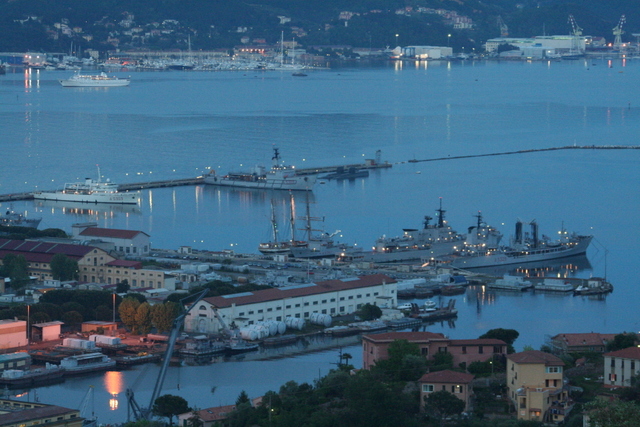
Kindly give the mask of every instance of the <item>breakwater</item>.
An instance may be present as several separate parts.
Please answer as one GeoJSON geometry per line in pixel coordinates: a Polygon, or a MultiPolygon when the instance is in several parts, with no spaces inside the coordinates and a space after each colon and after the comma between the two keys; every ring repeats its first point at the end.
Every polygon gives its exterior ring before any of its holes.
{"type": "Polygon", "coordinates": [[[555,147],[549,148],[531,149],[494,153],[478,154],[455,156],[451,156],[428,159],[412,159],[408,160],[409,163],[428,162],[434,161],[451,160],[473,158],[496,156],[542,152],[548,151],[571,150],[611,150],[634,149],[640,149],[640,146],[611,145],[599,146],[592,145],[590,146],[583,146],[573,145],[571,146],[555,147]]]}

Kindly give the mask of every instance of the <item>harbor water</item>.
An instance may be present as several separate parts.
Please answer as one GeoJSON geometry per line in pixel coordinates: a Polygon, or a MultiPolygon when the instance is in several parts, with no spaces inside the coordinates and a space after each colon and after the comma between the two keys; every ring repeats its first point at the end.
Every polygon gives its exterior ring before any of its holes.
{"type": "MultiPolygon", "coordinates": [[[[117,72],[120,77],[132,75],[129,88],[64,88],[57,82],[69,72],[9,72],[0,78],[0,127],[3,141],[0,194],[56,189],[67,183],[97,177],[97,163],[104,178],[126,183],[194,177],[213,170],[224,173],[269,163],[275,145],[286,162],[302,168],[363,162],[380,150],[382,160],[392,162],[392,168],[371,171],[370,177],[316,184],[311,199],[313,216],[323,217],[326,232],[341,230],[338,240],[370,249],[377,237],[401,235],[403,228],[419,228],[425,215],[433,216],[442,198],[448,221],[461,234],[475,224],[477,211],[509,239],[517,220],[536,220],[542,233],[554,238],[561,229],[596,236],[585,258],[569,262],[578,265],[568,274],[549,269],[548,275],[605,276],[616,287],[612,294],[599,298],[533,293],[518,294],[474,288],[457,297],[458,319],[425,327],[453,338],[474,338],[493,328],[513,328],[520,332],[515,349],[528,345],[539,348],[548,336],[564,332],[607,332],[638,331],[638,257],[640,194],[639,149],[573,149],[458,159],[453,157],[567,146],[637,146],[640,127],[640,62],[595,60],[557,62],[472,62],[386,63],[378,66],[344,67],[309,72],[303,79],[284,72],[117,72]],[[430,163],[412,160],[444,158],[430,163]]],[[[286,230],[288,195],[200,186],[143,190],[139,206],[64,205],[51,202],[20,201],[0,206],[43,218],[40,228],[61,228],[70,233],[72,223],[96,221],[99,226],[140,230],[149,234],[154,248],[176,249],[182,245],[203,249],[257,253],[258,243],[269,238],[270,201],[274,198],[282,230],[286,230]]],[[[290,380],[309,382],[336,366],[337,348],[264,360],[244,359],[240,361],[170,368],[164,392],[183,396],[194,407],[232,404],[243,389],[253,398],[290,380]]],[[[70,406],[80,401],[89,385],[94,385],[100,422],[113,423],[126,420],[125,388],[132,388],[144,405],[153,388],[158,367],[149,365],[122,372],[84,377],[36,390],[40,401],[70,406]],[[118,409],[110,410],[109,400],[118,399],[118,409]]],[[[343,345],[357,367],[362,362],[357,342],[343,345]]],[[[305,197],[295,193],[296,209],[302,215],[305,197]]]]}

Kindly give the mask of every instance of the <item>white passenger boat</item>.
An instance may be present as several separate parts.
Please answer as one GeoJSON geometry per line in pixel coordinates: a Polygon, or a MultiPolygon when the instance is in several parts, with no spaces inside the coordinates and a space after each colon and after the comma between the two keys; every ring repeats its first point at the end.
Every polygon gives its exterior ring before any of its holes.
{"type": "Polygon", "coordinates": [[[126,78],[120,78],[113,76],[109,76],[103,72],[97,75],[88,75],[76,74],[69,78],[70,79],[58,80],[63,87],[117,87],[128,86],[130,83],[130,79],[126,78]]]}
{"type": "Polygon", "coordinates": [[[113,183],[108,179],[103,183],[100,178],[100,172],[98,172],[98,180],[94,180],[90,178],[86,178],[84,182],[69,183],[65,184],[63,190],[34,192],[33,197],[37,200],[47,200],[67,202],[96,203],[125,204],[137,204],[140,196],[140,191],[124,192],[118,190],[118,185],[113,183]]]}
{"type": "Polygon", "coordinates": [[[217,176],[213,170],[204,178],[204,182],[212,185],[259,189],[274,190],[311,190],[316,181],[316,175],[298,175],[294,166],[282,165],[278,148],[274,148],[274,154],[272,158],[273,163],[270,169],[267,169],[263,166],[256,166],[252,170],[244,172],[230,172],[226,175],[222,176],[217,176]]]}

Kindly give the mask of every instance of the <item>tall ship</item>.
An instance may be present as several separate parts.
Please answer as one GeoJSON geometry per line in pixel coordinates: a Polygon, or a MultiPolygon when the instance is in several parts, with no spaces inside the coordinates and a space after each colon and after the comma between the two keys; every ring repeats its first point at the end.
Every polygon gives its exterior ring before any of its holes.
{"type": "Polygon", "coordinates": [[[76,74],[68,79],[58,80],[63,87],[119,87],[128,86],[130,83],[130,79],[126,78],[120,78],[113,76],[109,76],[103,72],[97,75],[88,75],[76,74]]]}
{"type": "Polygon", "coordinates": [[[559,240],[552,240],[547,236],[539,237],[538,225],[535,220],[528,223],[517,220],[515,228],[515,234],[508,245],[497,245],[494,239],[491,244],[482,244],[482,237],[477,238],[475,242],[470,240],[465,245],[463,249],[451,255],[441,258],[446,262],[455,267],[466,269],[544,261],[584,254],[589,246],[593,236],[589,235],[579,235],[575,232],[570,234],[562,227],[559,240]],[[526,225],[530,226],[530,231],[525,230],[526,225]]]}
{"type": "Polygon", "coordinates": [[[306,212],[302,218],[305,222],[305,226],[304,230],[306,238],[307,245],[291,247],[290,251],[293,257],[298,258],[328,258],[348,253],[352,256],[355,256],[363,251],[356,247],[334,241],[334,237],[341,232],[340,230],[330,233],[317,229],[313,229],[312,223],[321,221],[320,217],[312,217],[310,211],[310,204],[307,196],[306,205],[306,212]]]}
{"type": "Polygon", "coordinates": [[[41,222],[42,218],[28,218],[22,214],[15,212],[11,209],[8,209],[4,215],[0,217],[0,225],[5,226],[13,226],[24,227],[37,228],[41,222]]]}
{"type": "Polygon", "coordinates": [[[394,262],[438,257],[455,251],[464,245],[464,236],[455,231],[448,223],[445,218],[445,211],[442,207],[442,199],[440,199],[440,205],[436,212],[437,221],[432,224],[433,217],[428,215],[424,217],[422,229],[403,229],[403,235],[395,237],[382,236],[376,240],[372,252],[363,252],[361,260],[375,262],[394,262]]]}
{"type": "Polygon", "coordinates": [[[275,208],[273,198],[271,201],[271,230],[272,236],[269,242],[260,243],[258,248],[261,253],[267,255],[290,254],[293,247],[294,248],[307,247],[307,242],[302,240],[297,240],[295,236],[295,217],[293,195],[290,195],[290,220],[291,240],[280,240],[278,225],[275,215],[275,208]]]}
{"type": "Polygon", "coordinates": [[[101,181],[100,171],[98,167],[98,179],[94,180],[90,178],[86,178],[84,182],[68,183],[64,185],[63,189],[55,191],[48,191],[34,192],[33,197],[37,200],[47,200],[69,202],[94,203],[127,204],[137,204],[140,196],[140,191],[124,192],[118,190],[118,185],[113,183],[108,179],[104,182],[101,181]]]}
{"type": "Polygon", "coordinates": [[[204,179],[204,182],[212,185],[259,189],[274,190],[311,190],[316,181],[316,175],[298,175],[294,166],[286,165],[282,164],[280,156],[279,149],[274,147],[274,153],[272,159],[272,165],[269,170],[264,166],[260,165],[256,166],[249,171],[241,172],[230,172],[226,175],[218,177],[213,169],[204,179]]]}

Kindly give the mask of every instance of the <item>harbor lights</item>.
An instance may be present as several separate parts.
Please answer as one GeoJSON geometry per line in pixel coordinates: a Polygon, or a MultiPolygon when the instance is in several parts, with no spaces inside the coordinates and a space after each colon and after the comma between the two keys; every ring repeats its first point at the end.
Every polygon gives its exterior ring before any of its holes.
{"type": "Polygon", "coordinates": [[[447,37],[447,46],[450,47],[450,42],[451,34],[448,34],[447,37]]]}
{"type": "Polygon", "coordinates": [[[399,34],[395,34],[396,43],[396,47],[399,46],[398,42],[399,34]]]}

